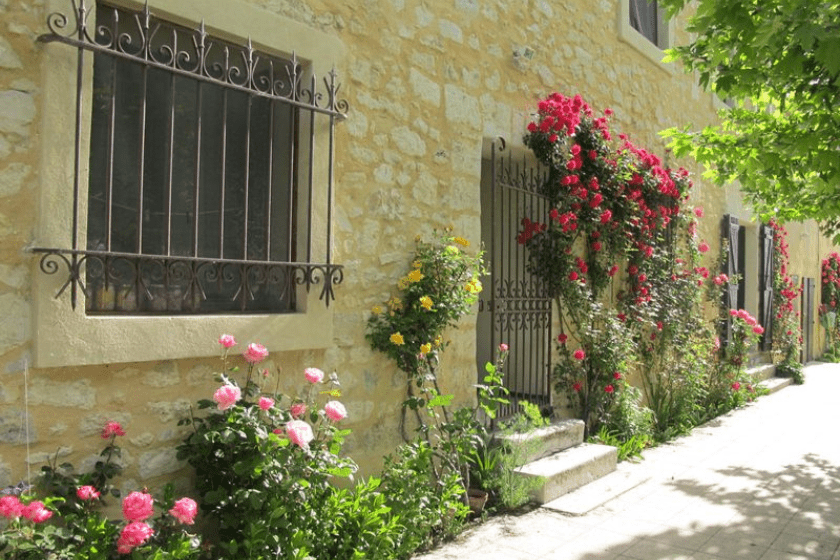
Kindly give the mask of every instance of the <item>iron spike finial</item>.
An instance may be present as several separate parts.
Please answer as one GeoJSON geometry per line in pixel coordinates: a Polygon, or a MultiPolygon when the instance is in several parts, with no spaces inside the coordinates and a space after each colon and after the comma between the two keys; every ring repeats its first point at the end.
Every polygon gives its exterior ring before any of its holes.
{"type": "Polygon", "coordinates": [[[148,29],[150,25],[150,19],[151,15],[150,10],[148,4],[148,0],[146,0],[142,11],[143,23],[144,29],[148,29]]]}

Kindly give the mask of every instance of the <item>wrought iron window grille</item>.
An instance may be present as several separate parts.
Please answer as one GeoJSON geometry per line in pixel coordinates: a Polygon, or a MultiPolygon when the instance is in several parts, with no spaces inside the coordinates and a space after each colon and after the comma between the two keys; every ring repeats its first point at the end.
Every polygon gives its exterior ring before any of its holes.
{"type": "Polygon", "coordinates": [[[338,98],[339,86],[334,68],[324,79],[321,90],[314,74],[306,81],[295,53],[288,62],[256,51],[250,41],[242,47],[209,36],[203,23],[193,31],[154,17],[146,4],[138,13],[99,3],[95,29],[87,24],[91,11],[84,0],[72,0],[72,16],[57,11],[46,18],[49,32],[39,37],[39,42],[61,42],[77,49],[72,227],[70,247],[35,247],[30,250],[41,255],[40,268],[44,274],[67,274],[55,298],[69,291],[72,308],[76,308],[79,289],[85,294],[87,312],[163,312],[167,313],[268,312],[294,311],[296,286],[320,286],[320,298],[328,306],[335,296],[333,287],[343,281],[343,267],[332,262],[332,219],[335,123],[346,118],[347,102],[338,98]],[[91,145],[90,203],[102,208],[102,214],[80,225],[80,194],[83,180],[84,94],[92,78],[85,75],[85,50],[94,53],[96,74],[100,60],[110,72],[101,72],[110,83],[99,120],[99,140],[105,147],[95,154],[91,145]],[[121,137],[119,109],[117,73],[133,71],[142,91],[136,106],[134,177],[123,182],[119,159],[121,137]],[[163,187],[150,180],[148,163],[152,148],[147,120],[153,108],[149,101],[152,80],[169,84],[165,163],[155,162],[164,171],[163,187]],[[323,262],[314,262],[312,236],[317,159],[325,163],[318,176],[325,176],[324,211],[326,235],[323,262]],[[189,127],[193,143],[189,189],[176,183],[182,162],[176,161],[176,135],[189,127]],[[201,126],[221,128],[220,159],[214,162],[201,148],[207,137],[201,126]],[[176,122],[185,103],[175,102],[178,89],[193,89],[195,118],[191,123],[176,122]],[[240,129],[245,148],[235,162],[229,156],[233,123],[240,129]],[[210,162],[220,166],[216,179],[215,200],[204,191],[210,162]],[[222,118],[213,120],[204,116],[213,97],[221,107],[222,118]],[[316,138],[327,138],[327,153],[316,155],[316,138]],[[239,182],[229,181],[231,163],[239,163],[239,182]],[[156,187],[163,202],[152,209],[149,196],[156,187]],[[133,183],[129,204],[119,183],[133,183]],[[231,120],[236,105],[244,115],[244,123],[231,120]],[[87,227],[87,246],[80,247],[80,227],[87,227]],[[255,130],[261,123],[270,131],[255,139],[255,130]],[[278,127],[289,133],[284,142],[276,141],[278,127]],[[159,224],[153,236],[149,231],[149,221],[159,224]],[[211,293],[215,303],[202,308],[211,293]],[[210,215],[216,223],[206,228],[210,215]],[[281,110],[288,115],[278,121],[281,110]]]}

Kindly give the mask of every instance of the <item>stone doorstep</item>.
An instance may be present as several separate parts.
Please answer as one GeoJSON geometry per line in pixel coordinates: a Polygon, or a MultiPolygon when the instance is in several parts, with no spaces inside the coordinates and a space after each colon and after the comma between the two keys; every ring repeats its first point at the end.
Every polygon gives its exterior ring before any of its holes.
{"type": "Polygon", "coordinates": [[[542,507],[568,515],[581,516],[648,481],[651,477],[649,470],[634,468],[636,465],[625,463],[619,464],[616,470],[591,483],[581,487],[546,503],[542,507]]]}
{"type": "Polygon", "coordinates": [[[521,461],[523,465],[583,443],[584,421],[577,419],[566,419],[555,422],[548,426],[522,434],[498,435],[494,436],[496,442],[520,449],[525,453],[521,461]]]}
{"type": "Polygon", "coordinates": [[[519,476],[543,478],[543,482],[531,495],[539,504],[544,504],[600,478],[615,470],[617,463],[617,449],[611,446],[596,444],[582,443],[576,446],[527,464],[515,471],[519,476]]]}
{"type": "Polygon", "coordinates": [[[751,376],[757,383],[775,377],[775,364],[761,364],[747,369],[746,373],[751,376]]]}
{"type": "Polygon", "coordinates": [[[759,382],[758,385],[763,388],[767,390],[771,394],[776,392],[792,384],[793,381],[792,378],[776,377],[771,377],[759,382]]]}

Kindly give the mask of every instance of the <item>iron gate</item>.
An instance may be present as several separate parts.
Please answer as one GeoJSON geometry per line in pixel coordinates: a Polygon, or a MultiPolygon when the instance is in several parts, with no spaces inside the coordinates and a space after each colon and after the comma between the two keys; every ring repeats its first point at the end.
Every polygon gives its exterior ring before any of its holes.
{"type": "Polygon", "coordinates": [[[491,278],[480,299],[477,335],[477,355],[480,379],[484,374],[484,364],[492,360],[499,343],[509,344],[510,353],[505,369],[505,385],[510,392],[510,403],[500,411],[500,418],[510,417],[520,409],[519,401],[526,400],[543,408],[551,405],[550,387],[552,303],[543,284],[526,270],[527,250],[516,241],[523,218],[546,223],[550,209],[546,198],[540,194],[540,188],[547,178],[547,170],[528,160],[527,154],[514,159],[504,140],[500,138],[492,142],[490,158],[482,162],[481,197],[482,237],[491,278]]]}
{"type": "Polygon", "coordinates": [[[814,359],[812,347],[812,342],[814,323],[814,316],[813,311],[814,307],[815,285],[815,278],[803,278],[802,285],[801,306],[802,335],[803,341],[801,351],[801,359],[802,363],[808,363],[814,359]]]}

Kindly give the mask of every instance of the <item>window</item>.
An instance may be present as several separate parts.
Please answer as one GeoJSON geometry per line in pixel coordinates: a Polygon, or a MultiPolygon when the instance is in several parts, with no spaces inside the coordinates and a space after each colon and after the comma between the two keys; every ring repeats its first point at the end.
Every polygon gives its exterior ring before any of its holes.
{"type": "MultiPolygon", "coordinates": [[[[36,252],[68,255],[72,287],[84,290],[87,313],[198,314],[236,312],[296,312],[297,286],[319,284],[328,305],[333,296],[332,286],[341,280],[341,267],[331,263],[331,223],[333,125],[345,115],[338,110],[334,72],[325,81],[327,94],[319,94],[314,76],[308,84],[296,56],[283,58],[221,40],[207,33],[203,24],[194,31],[154,17],[147,7],[136,13],[97,3],[95,35],[89,38],[83,17],[77,21],[85,33],[46,36],[46,40],[60,40],[93,52],[93,67],[86,223],[74,222],[74,230],[84,229],[86,243],[74,232],[73,248],[36,248],[36,252]],[[313,261],[312,220],[317,212],[326,213],[327,236],[324,262],[313,261]],[[328,157],[319,158],[314,140],[321,118],[329,122],[328,157]],[[320,163],[326,163],[326,186],[314,180],[320,163]],[[317,197],[326,209],[314,207],[317,197]]],[[[81,129],[76,132],[77,145],[84,141],[81,129]]],[[[77,168],[77,183],[85,179],[77,168]]]]}
{"type": "Polygon", "coordinates": [[[668,64],[662,62],[664,55],[663,50],[670,46],[670,38],[673,32],[673,22],[666,19],[664,10],[659,6],[657,0],[620,0],[618,4],[617,17],[617,30],[619,39],[630,46],[662,70],[674,75],[675,69],[674,65],[668,64]]]}
{"type": "Polygon", "coordinates": [[[660,38],[660,29],[662,25],[661,15],[656,0],[627,0],[630,4],[630,25],[656,46],[661,47],[660,38]]]}
{"type": "Polygon", "coordinates": [[[54,0],[58,10],[47,18],[39,56],[43,77],[39,111],[43,157],[39,164],[38,203],[33,252],[42,273],[33,276],[33,361],[37,368],[182,359],[216,355],[218,334],[226,332],[265,343],[271,351],[307,351],[334,346],[335,306],[330,305],[344,272],[332,257],[334,123],[344,119],[348,105],[337,96],[337,71],[347,65],[348,50],[340,38],[243,0],[188,2],[178,0],[113,0],[119,10],[86,0],[54,0]],[[169,221],[169,134],[167,110],[175,111],[172,207],[169,221]],[[228,126],[224,210],[221,206],[221,136],[210,132],[228,126]],[[110,158],[111,65],[117,78],[114,110],[114,160],[110,158]],[[179,55],[174,63],[160,47],[175,36],[179,55]],[[239,117],[212,111],[226,98],[239,117]],[[113,45],[114,13],[118,15],[117,29],[131,37],[113,45]],[[248,184],[247,213],[244,193],[232,195],[238,172],[241,190],[248,184]],[[145,102],[145,142],[136,136],[145,102]],[[203,41],[204,73],[193,71],[203,41]],[[199,91],[202,105],[202,133],[196,134],[199,91]],[[143,202],[137,189],[141,161],[144,168],[143,202]],[[137,248],[138,223],[143,227],[143,247],[137,248]],[[240,69],[219,75],[226,63],[240,69]],[[273,74],[277,84],[271,90],[265,77],[273,74]],[[196,212],[195,173],[200,187],[196,212]],[[108,66],[95,68],[99,54],[108,66]],[[94,90],[94,72],[97,80],[106,90],[94,90]],[[140,101],[145,73],[147,95],[140,101]],[[247,256],[242,232],[248,231],[247,256]],[[172,234],[166,251],[166,227],[172,234]],[[192,217],[199,216],[197,236],[192,217]],[[247,131],[249,103],[251,135],[247,131]],[[92,158],[95,149],[105,157],[92,158]]]}

